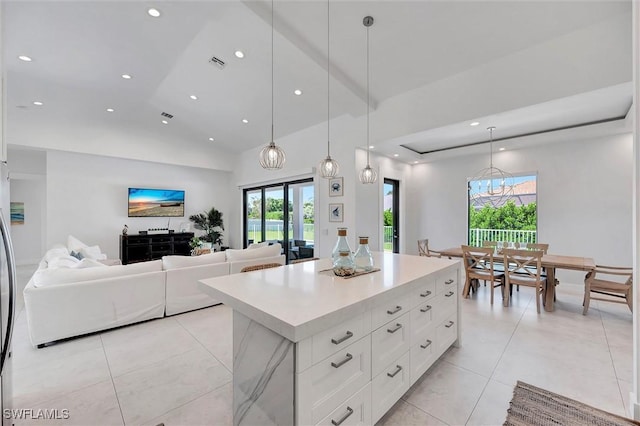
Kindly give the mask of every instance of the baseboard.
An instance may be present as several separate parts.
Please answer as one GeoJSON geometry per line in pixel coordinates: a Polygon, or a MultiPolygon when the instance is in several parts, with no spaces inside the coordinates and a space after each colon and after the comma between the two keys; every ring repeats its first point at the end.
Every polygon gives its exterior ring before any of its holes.
{"type": "Polygon", "coordinates": [[[631,418],[635,420],[639,420],[640,418],[640,404],[634,401],[637,401],[636,395],[634,392],[630,392],[630,401],[629,414],[631,418]]]}

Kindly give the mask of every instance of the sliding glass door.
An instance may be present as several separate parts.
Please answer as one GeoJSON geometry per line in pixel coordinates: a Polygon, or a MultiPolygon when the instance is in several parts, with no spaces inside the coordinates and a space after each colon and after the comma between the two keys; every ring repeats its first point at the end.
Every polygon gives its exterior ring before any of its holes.
{"type": "Polygon", "coordinates": [[[313,179],[307,179],[247,189],[244,190],[244,246],[259,242],[280,243],[283,249],[282,253],[286,256],[288,261],[314,257],[314,190],[313,179]]]}

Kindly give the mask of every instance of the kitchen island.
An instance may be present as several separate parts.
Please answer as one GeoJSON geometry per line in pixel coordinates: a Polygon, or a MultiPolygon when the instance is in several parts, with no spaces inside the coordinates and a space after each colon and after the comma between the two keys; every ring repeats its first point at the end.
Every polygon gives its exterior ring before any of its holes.
{"type": "Polygon", "coordinates": [[[379,271],[351,278],[336,277],[331,270],[331,259],[325,259],[252,272],[202,280],[199,286],[203,291],[233,308],[233,402],[234,424],[317,425],[374,424],[451,345],[460,345],[460,261],[386,253],[374,253],[374,264],[379,271]]]}

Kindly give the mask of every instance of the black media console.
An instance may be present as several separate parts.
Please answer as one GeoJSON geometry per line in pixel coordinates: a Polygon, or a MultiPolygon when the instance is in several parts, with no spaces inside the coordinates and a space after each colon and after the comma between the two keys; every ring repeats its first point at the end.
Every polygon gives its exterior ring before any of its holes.
{"type": "Polygon", "coordinates": [[[166,233],[164,234],[126,235],[120,235],[120,258],[123,265],[126,264],[152,260],[159,259],[163,256],[170,255],[190,255],[191,250],[189,242],[195,233],[166,233]]]}

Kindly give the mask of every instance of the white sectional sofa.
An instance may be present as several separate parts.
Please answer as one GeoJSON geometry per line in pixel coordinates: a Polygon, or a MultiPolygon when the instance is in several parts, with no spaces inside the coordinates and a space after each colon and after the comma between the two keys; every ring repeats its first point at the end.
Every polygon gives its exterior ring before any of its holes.
{"type": "Polygon", "coordinates": [[[268,263],[286,263],[278,244],[272,246],[241,250],[232,250],[193,257],[185,256],[167,256],[160,260],[124,265],[107,266],[92,260],[74,261],[66,258],[60,247],[56,248],[58,255],[48,252],[23,291],[30,339],[33,345],[38,346],[54,341],[156,318],[172,315],[220,303],[198,290],[198,280],[238,272],[246,266],[268,263]]]}

